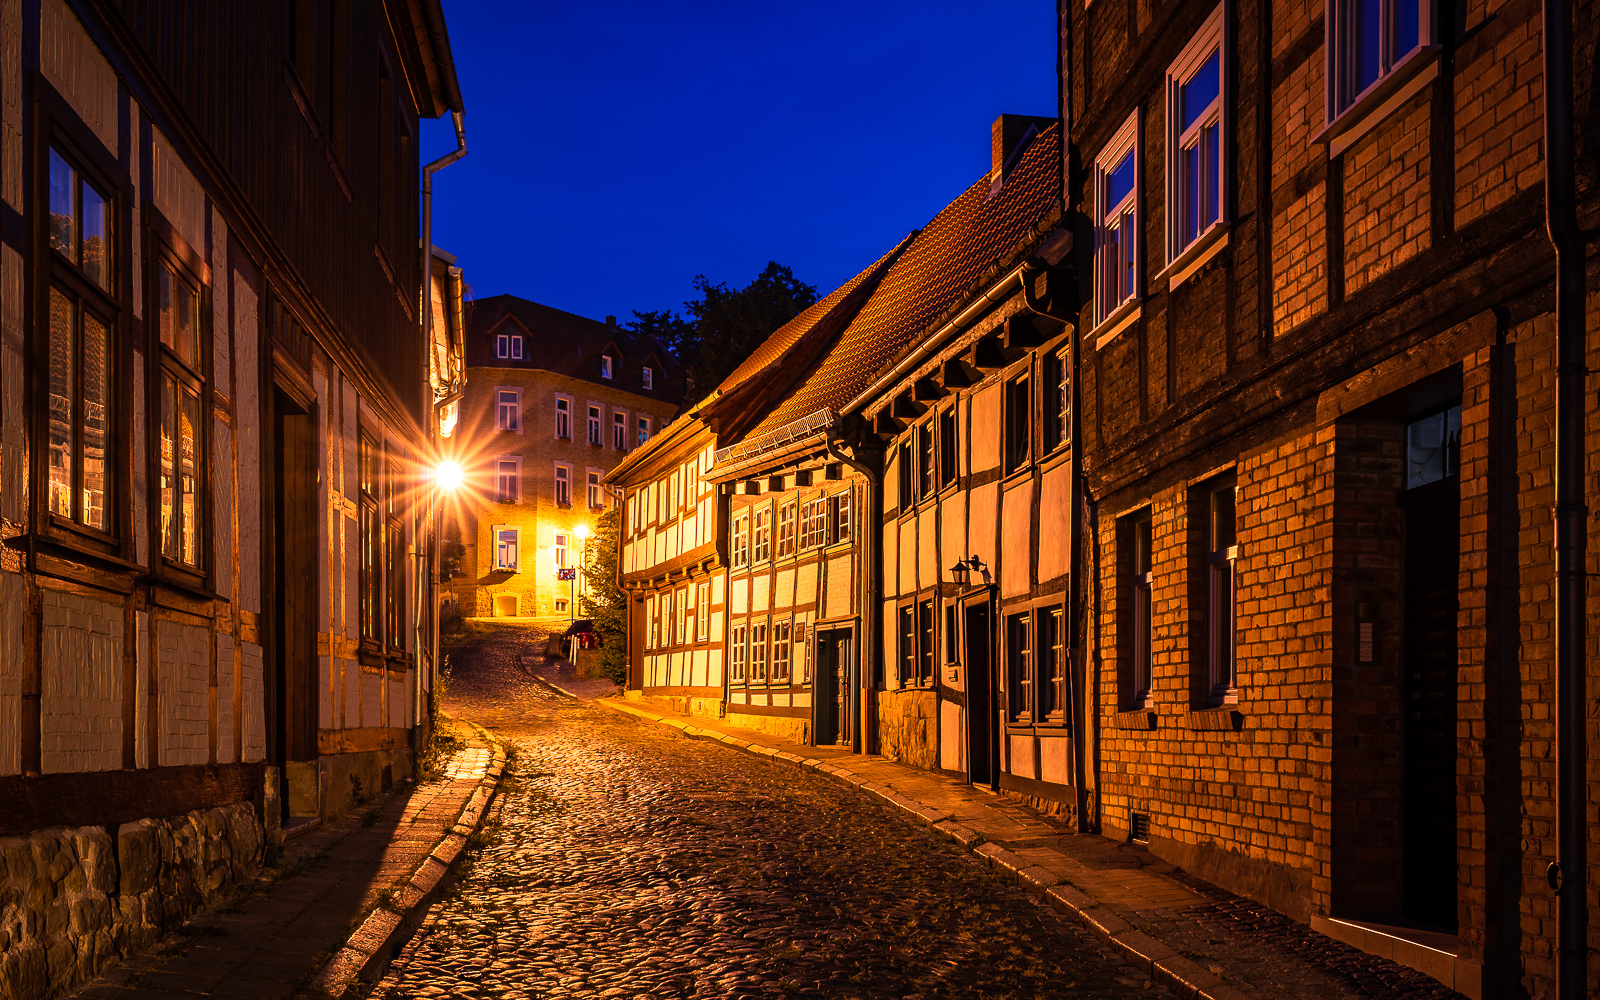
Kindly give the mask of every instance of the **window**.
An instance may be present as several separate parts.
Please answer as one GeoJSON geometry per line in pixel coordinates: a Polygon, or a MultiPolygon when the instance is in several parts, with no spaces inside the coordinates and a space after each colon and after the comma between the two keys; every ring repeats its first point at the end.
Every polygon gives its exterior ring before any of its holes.
{"type": "Polygon", "coordinates": [[[554,568],[559,569],[568,568],[569,536],[565,533],[554,533],[553,548],[554,568]]]}
{"type": "Polygon", "coordinates": [[[1433,414],[1410,423],[1406,432],[1407,474],[1406,489],[1412,489],[1457,475],[1458,469],[1461,428],[1461,408],[1458,404],[1443,412],[1433,414]]]}
{"type": "Polygon", "coordinates": [[[938,417],[939,434],[940,438],[939,447],[939,485],[942,487],[955,482],[958,475],[958,448],[956,414],[955,408],[944,410],[938,417]]]}
{"type": "Polygon", "coordinates": [[[496,501],[502,503],[514,503],[520,501],[520,460],[515,458],[507,459],[497,459],[496,492],[496,501]]]}
{"type": "Polygon", "coordinates": [[[1096,229],[1095,260],[1095,317],[1097,325],[1108,320],[1137,294],[1137,266],[1139,251],[1139,149],[1138,136],[1139,114],[1136,110],[1096,160],[1094,172],[1094,193],[1096,229]]]}
{"type": "Polygon", "coordinates": [[[554,492],[554,499],[558,506],[567,507],[571,505],[571,466],[558,463],[555,467],[554,492]]]}
{"type": "Polygon", "coordinates": [[[851,540],[851,492],[847,490],[836,494],[830,498],[830,512],[832,516],[832,541],[836,543],[851,540]]]}
{"type": "Polygon", "coordinates": [[[920,686],[932,684],[933,674],[933,663],[935,647],[934,640],[934,615],[932,600],[920,602],[917,606],[918,647],[917,682],[920,686]]]}
{"type": "Polygon", "coordinates": [[[615,412],[613,416],[613,437],[612,446],[614,450],[623,451],[628,451],[627,432],[627,415],[622,412],[615,412]]]}
{"type": "Polygon", "coordinates": [[[637,417],[637,445],[644,445],[650,436],[650,421],[648,417],[637,417]]]}
{"type": "Polygon", "coordinates": [[[495,557],[494,568],[498,571],[517,572],[520,529],[513,527],[498,527],[494,529],[495,543],[495,557]]]}
{"type": "Polygon", "coordinates": [[[771,556],[771,506],[763,506],[754,512],[752,532],[752,562],[759,563],[768,561],[771,556]]]}
{"type": "Polygon", "coordinates": [[[958,664],[961,659],[957,636],[957,628],[958,612],[956,603],[947,603],[944,607],[943,636],[944,640],[944,659],[946,664],[958,664]]]}
{"type": "Polygon", "coordinates": [[[602,409],[599,405],[588,405],[587,438],[589,445],[603,446],[602,429],[602,409]]]}
{"type": "Polygon", "coordinates": [[[698,612],[696,616],[697,628],[697,640],[703,642],[709,640],[710,626],[710,584],[704,582],[697,585],[697,600],[698,612]]]}
{"type": "Polygon", "coordinates": [[[655,649],[658,644],[656,609],[657,599],[652,595],[646,598],[645,605],[645,632],[644,641],[646,649],[655,649]]]}
{"type": "Polygon", "coordinates": [[[1405,64],[1407,56],[1435,43],[1433,0],[1329,0],[1327,12],[1328,114],[1329,122],[1351,107],[1377,84],[1405,64]]]}
{"type": "Polygon", "coordinates": [[[680,470],[672,473],[668,481],[668,517],[675,516],[681,508],[680,491],[680,470]]]}
{"type": "Polygon", "coordinates": [[[565,439],[570,440],[572,436],[571,421],[572,416],[571,409],[571,401],[562,397],[557,397],[555,415],[555,436],[559,439],[565,439]]]}
{"type": "Polygon", "coordinates": [[[523,360],[523,336],[519,334],[498,334],[496,338],[496,356],[500,359],[523,360]]]}
{"type": "Polygon", "coordinates": [[[1046,360],[1048,403],[1046,415],[1047,446],[1050,451],[1069,443],[1071,436],[1071,410],[1070,353],[1067,349],[1048,356],[1046,360]]]}
{"type": "Polygon", "coordinates": [[[899,608],[899,641],[900,681],[902,686],[911,686],[917,682],[917,642],[916,609],[915,605],[907,604],[899,608]]]}
{"type": "Polygon", "coordinates": [[[387,628],[387,644],[391,650],[401,650],[405,648],[406,610],[404,587],[405,575],[405,532],[401,506],[403,492],[399,467],[391,461],[381,485],[383,492],[382,503],[386,519],[386,543],[385,547],[386,573],[384,592],[387,628]]]}
{"type": "Polygon", "coordinates": [[[364,432],[358,436],[358,466],[359,600],[361,639],[375,643],[382,641],[382,586],[383,540],[379,493],[381,453],[376,442],[364,432]]]}
{"type": "Polygon", "coordinates": [[[1029,640],[1029,613],[1009,615],[1006,620],[1007,652],[1007,697],[1006,708],[1008,721],[1015,723],[1026,723],[1032,719],[1032,706],[1033,689],[1029,640]]]}
{"type": "Polygon", "coordinates": [[[677,591],[675,604],[677,613],[676,622],[676,644],[681,646],[691,640],[693,635],[693,608],[689,600],[689,589],[682,588],[677,591]]]}
{"type": "Polygon", "coordinates": [[[1008,473],[1019,469],[1030,460],[1031,400],[1031,378],[1024,374],[1008,383],[1006,391],[1005,435],[1006,439],[1006,469],[1008,473]]]}
{"type": "MultiPolygon", "coordinates": [[[[160,514],[163,558],[197,570],[201,566],[203,541],[201,489],[206,477],[203,457],[205,402],[203,313],[200,289],[185,269],[171,261],[162,261],[157,267],[160,350],[160,411],[159,452],[160,514]]],[[[372,503],[376,505],[377,466],[364,470],[365,484],[373,487],[372,503]]],[[[382,638],[375,608],[368,623],[373,639],[382,638]]],[[[52,358],[51,382],[57,381],[52,358]]],[[[94,470],[104,470],[104,462],[95,463],[94,470]]],[[[52,308],[59,301],[52,288],[52,308]]],[[[380,529],[373,524],[373,541],[380,529]]],[[[368,568],[377,573],[377,563],[368,568]]]]}
{"type": "MultiPolygon", "coordinates": [[[[116,301],[113,297],[113,199],[82,175],[62,153],[52,147],[48,152],[49,245],[48,340],[48,511],[55,517],[105,534],[114,531],[112,484],[115,480],[112,425],[114,394],[116,301]]],[[[192,464],[186,483],[191,487],[198,482],[198,444],[196,420],[184,420],[191,433],[185,454],[192,464]]],[[[163,395],[163,409],[189,403],[174,386],[163,395]]],[[[196,547],[191,563],[199,563],[198,533],[191,539],[196,547]]],[[[197,357],[190,359],[196,374],[201,370],[197,357]]],[[[197,309],[189,314],[192,323],[199,323],[197,309]]],[[[198,385],[198,378],[181,380],[187,385],[198,385]]],[[[162,420],[164,434],[174,421],[162,420]]],[[[172,495],[164,489],[164,502],[172,495]]]]}
{"type": "Polygon", "coordinates": [[[604,505],[601,481],[601,472],[590,469],[587,473],[587,502],[589,507],[594,510],[601,510],[604,505]]]}
{"type": "Polygon", "coordinates": [[[749,525],[749,513],[735,515],[733,529],[733,537],[731,557],[731,563],[734,568],[744,567],[748,561],[749,525]]]}
{"type": "Polygon", "coordinates": [[[609,355],[601,355],[600,372],[601,377],[608,380],[614,378],[613,369],[613,358],[609,355]]]}
{"type": "Polygon", "coordinates": [[[1237,702],[1235,670],[1235,618],[1234,567],[1237,556],[1235,510],[1235,483],[1231,475],[1213,482],[1206,490],[1206,624],[1209,701],[1212,705],[1232,704],[1237,702]]]}
{"type": "Polygon", "coordinates": [[[768,657],[768,622],[763,621],[750,624],[750,674],[752,683],[766,683],[768,679],[767,671],[768,657]]]}
{"type": "Polygon", "coordinates": [[[772,629],[772,679],[776,682],[787,682],[790,677],[790,668],[792,649],[790,621],[781,621],[773,624],[772,629]]]}
{"type": "Polygon", "coordinates": [[[674,594],[671,590],[662,595],[661,611],[660,615],[661,623],[661,644],[670,647],[673,643],[674,594]]]}
{"type": "Polygon", "coordinates": [[[1225,133],[1225,103],[1222,90],[1226,74],[1222,41],[1223,9],[1219,6],[1190,44],[1168,70],[1166,85],[1167,117],[1168,238],[1167,259],[1173,261],[1220,221],[1225,188],[1224,171],[1226,159],[1222,149],[1225,133]]]}
{"type": "Polygon", "coordinates": [[[781,558],[794,555],[796,550],[796,503],[790,502],[781,506],[779,510],[778,537],[777,556],[781,558]]]}
{"type": "Polygon", "coordinates": [[[909,511],[915,503],[912,453],[909,444],[903,444],[896,450],[898,509],[902,512],[909,511]]]}
{"type": "Polygon", "coordinates": [[[819,497],[801,503],[799,510],[799,549],[804,550],[824,545],[827,520],[827,501],[823,498],[819,497]]]}
{"type": "Polygon", "coordinates": [[[929,421],[919,426],[916,431],[918,455],[917,476],[917,490],[919,499],[925,499],[934,495],[936,470],[935,460],[934,421],[929,421]]]}
{"type": "Polygon", "coordinates": [[[653,390],[654,372],[648,365],[642,368],[641,375],[641,383],[643,389],[649,391],[653,390]]]}
{"type": "Polygon", "coordinates": [[[1151,707],[1153,664],[1153,608],[1152,599],[1153,539],[1151,514],[1147,511],[1137,516],[1127,525],[1130,568],[1127,591],[1132,613],[1128,616],[1129,635],[1130,673],[1126,704],[1131,711],[1151,707]]]}
{"type": "Polygon", "coordinates": [[[744,682],[746,678],[746,669],[748,653],[746,635],[747,631],[745,624],[741,623],[732,626],[730,643],[731,655],[731,679],[735,682],[744,682]]]}
{"type": "Polygon", "coordinates": [[[510,389],[496,389],[496,426],[499,431],[521,432],[520,409],[520,390],[510,389]]]}
{"type": "Polygon", "coordinates": [[[1038,652],[1038,710],[1040,721],[1065,722],[1067,704],[1067,652],[1065,644],[1064,611],[1061,607],[1041,609],[1036,616],[1036,645],[1038,652]]]}

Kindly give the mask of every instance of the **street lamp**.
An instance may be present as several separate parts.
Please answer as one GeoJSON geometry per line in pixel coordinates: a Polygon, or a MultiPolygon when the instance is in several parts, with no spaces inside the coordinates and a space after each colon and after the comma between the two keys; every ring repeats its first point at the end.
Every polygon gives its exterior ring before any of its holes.
{"type": "Polygon", "coordinates": [[[986,583],[988,579],[988,569],[979,557],[973,555],[966,559],[958,559],[948,570],[957,586],[964,588],[969,585],[972,573],[976,572],[981,574],[986,583]]]}
{"type": "MultiPolygon", "coordinates": [[[[416,619],[419,630],[422,624],[421,601],[428,600],[427,619],[430,626],[428,640],[430,655],[428,674],[428,687],[430,694],[435,690],[440,641],[438,589],[439,565],[439,544],[440,494],[449,494],[462,486],[465,474],[458,462],[446,459],[438,462],[432,471],[435,489],[428,491],[428,509],[427,516],[430,533],[427,555],[425,587],[414,588],[418,605],[416,619]]],[[[415,687],[414,722],[420,723],[422,714],[422,672],[419,668],[415,687]]]]}
{"type": "Polygon", "coordinates": [[[460,487],[464,480],[464,473],[461,467],[456,461],[446,460],[439,463],[434,470],[434,478],[436,486],[444,492],[451,492],[460,487]]]}

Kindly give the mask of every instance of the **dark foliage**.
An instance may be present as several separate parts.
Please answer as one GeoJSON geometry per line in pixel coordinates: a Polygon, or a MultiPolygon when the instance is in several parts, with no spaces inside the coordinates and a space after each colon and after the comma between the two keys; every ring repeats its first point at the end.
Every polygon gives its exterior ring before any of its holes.
{"type": "Polygon", "coordinates": [[[597,517],[593,526],[594,533],[584,547],[584,577],[587,587],[577,598],[581,615],[593,621],[595,630],[601,638],[601,673],[620,686],[626,680],[627,648],[626,622],[627,596],[617,585],[618,551],[621,521],[619,508],[613,506],[597,517]]]}

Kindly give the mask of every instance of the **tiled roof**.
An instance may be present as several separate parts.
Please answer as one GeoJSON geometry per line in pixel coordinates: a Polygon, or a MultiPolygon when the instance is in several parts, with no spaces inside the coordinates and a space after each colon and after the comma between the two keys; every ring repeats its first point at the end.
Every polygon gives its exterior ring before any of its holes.
{"type": "Polygon", "coordinates": [[[507,294],[469,301],[466,307],[466,366],[473,367],[525,368],[549,371],[681,405],[685,386],[683,369],[672,355],[656,338],[507,294]],[[521,361],[496,358],[495,337],[512,318],[528,338],[521,361]],[[600,358],[610,344],[617,348],[613,380],[600,377],[600,358]],[[656,371],[653,390],[643,390],[640,368],[653,356],[661,367],[656,371]]]}
{"type": "Polygon", "coordinates": [[[951,309],[973,296],[995,266],[1006,263],[1043,236],[1041,225],[1052,218],[1059,206],[1059,159],[1056,139],[1059,125],[1052,125],[1034,140],[993,198],[987,174],[953,201],[915,235],[833,347],[783,400],[746,437],[765,433],[828,406],[836,412],[866,389],[878,374],[951,309]]]}

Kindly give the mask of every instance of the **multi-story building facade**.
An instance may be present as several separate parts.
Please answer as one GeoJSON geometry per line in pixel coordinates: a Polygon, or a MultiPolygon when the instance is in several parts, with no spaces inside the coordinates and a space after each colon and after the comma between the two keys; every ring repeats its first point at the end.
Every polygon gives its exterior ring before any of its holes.
{"type": "MultiPolygon", "coordinates": [[[[1600,417],[1593,395],[1556,389],[1595,368],[1594,301],[1569,298],[1584,280],[1581,262],[1560,279],[1573,311],[1558,317],[1551,238],[1597,217],[1592,183],[1575,205],[1561,172],[1573,168],[1571,78],[1544,79],[1572,44],[1566,7],[1488,3],[1351,4],[1298,0],[1120,5],[1067,0],[1061,6],[1072,208],[1080,213],[1082,442],[1092,520],[1084,568],[1096,576],[1090,649],[1099,827],[1350,943],[1416,966],[1470,997],[1553,996],[1561,964],[1564,996],[1597,995],[1600,983],[1581,963],[1600,943],[1595,888],[1600,855],[1592,720],[1561,713],[1564,704],[1592,704],[1598,680],[1592,642],[1584,644],[1583,560],[1558,582],[1556,548],[1580,553],[1592,526],[1560,518],[1592,502],[1582,471],[1600,417]]],[[[1591,79],[1590,48],[1575,78],[1591,79]]]]}
{"type": "Polygon", "coordinates": [[[256,864],[283,819],[300,822],[347,808],[354,790],[378,790],[409,773],[430,677],[414,554],[428,545],[416,484],[430,462],[415,429],[431,425],[427,364],[417,311],[423,299],[415,150],[418,119],[462,110],[439,4],[351,0],[310,18],[308,3],[192,5],[6,0],[0,10],[0,400],[0,836],[5,838],[0,920],[9,933],[0,962],[2,991],[21,998],[68,990],[109,960],[146,946],[256,864]],[[76,868],[81,885],[58,882],[59,869],[22,861],[35,856],[76,868]]]}
{"type": "Polygon", "coordinates": [[[607,472],[670,423],[682,402],[685,376],[670,353],[655,338],[618,328],[614,316],[598,322],[507,294],[474,301],[467,308],[466,391],[461,400],[457,452],[468,475],[468,488],[450,509],[454,524],[447,534],[465,545],[464,577],[446,584],[463,614],[488,617],[572,617],[580,579],[562,580],[560,570],[578,570],[595,516],[613,506],[612,490],[603,484],[607,472]]]}

